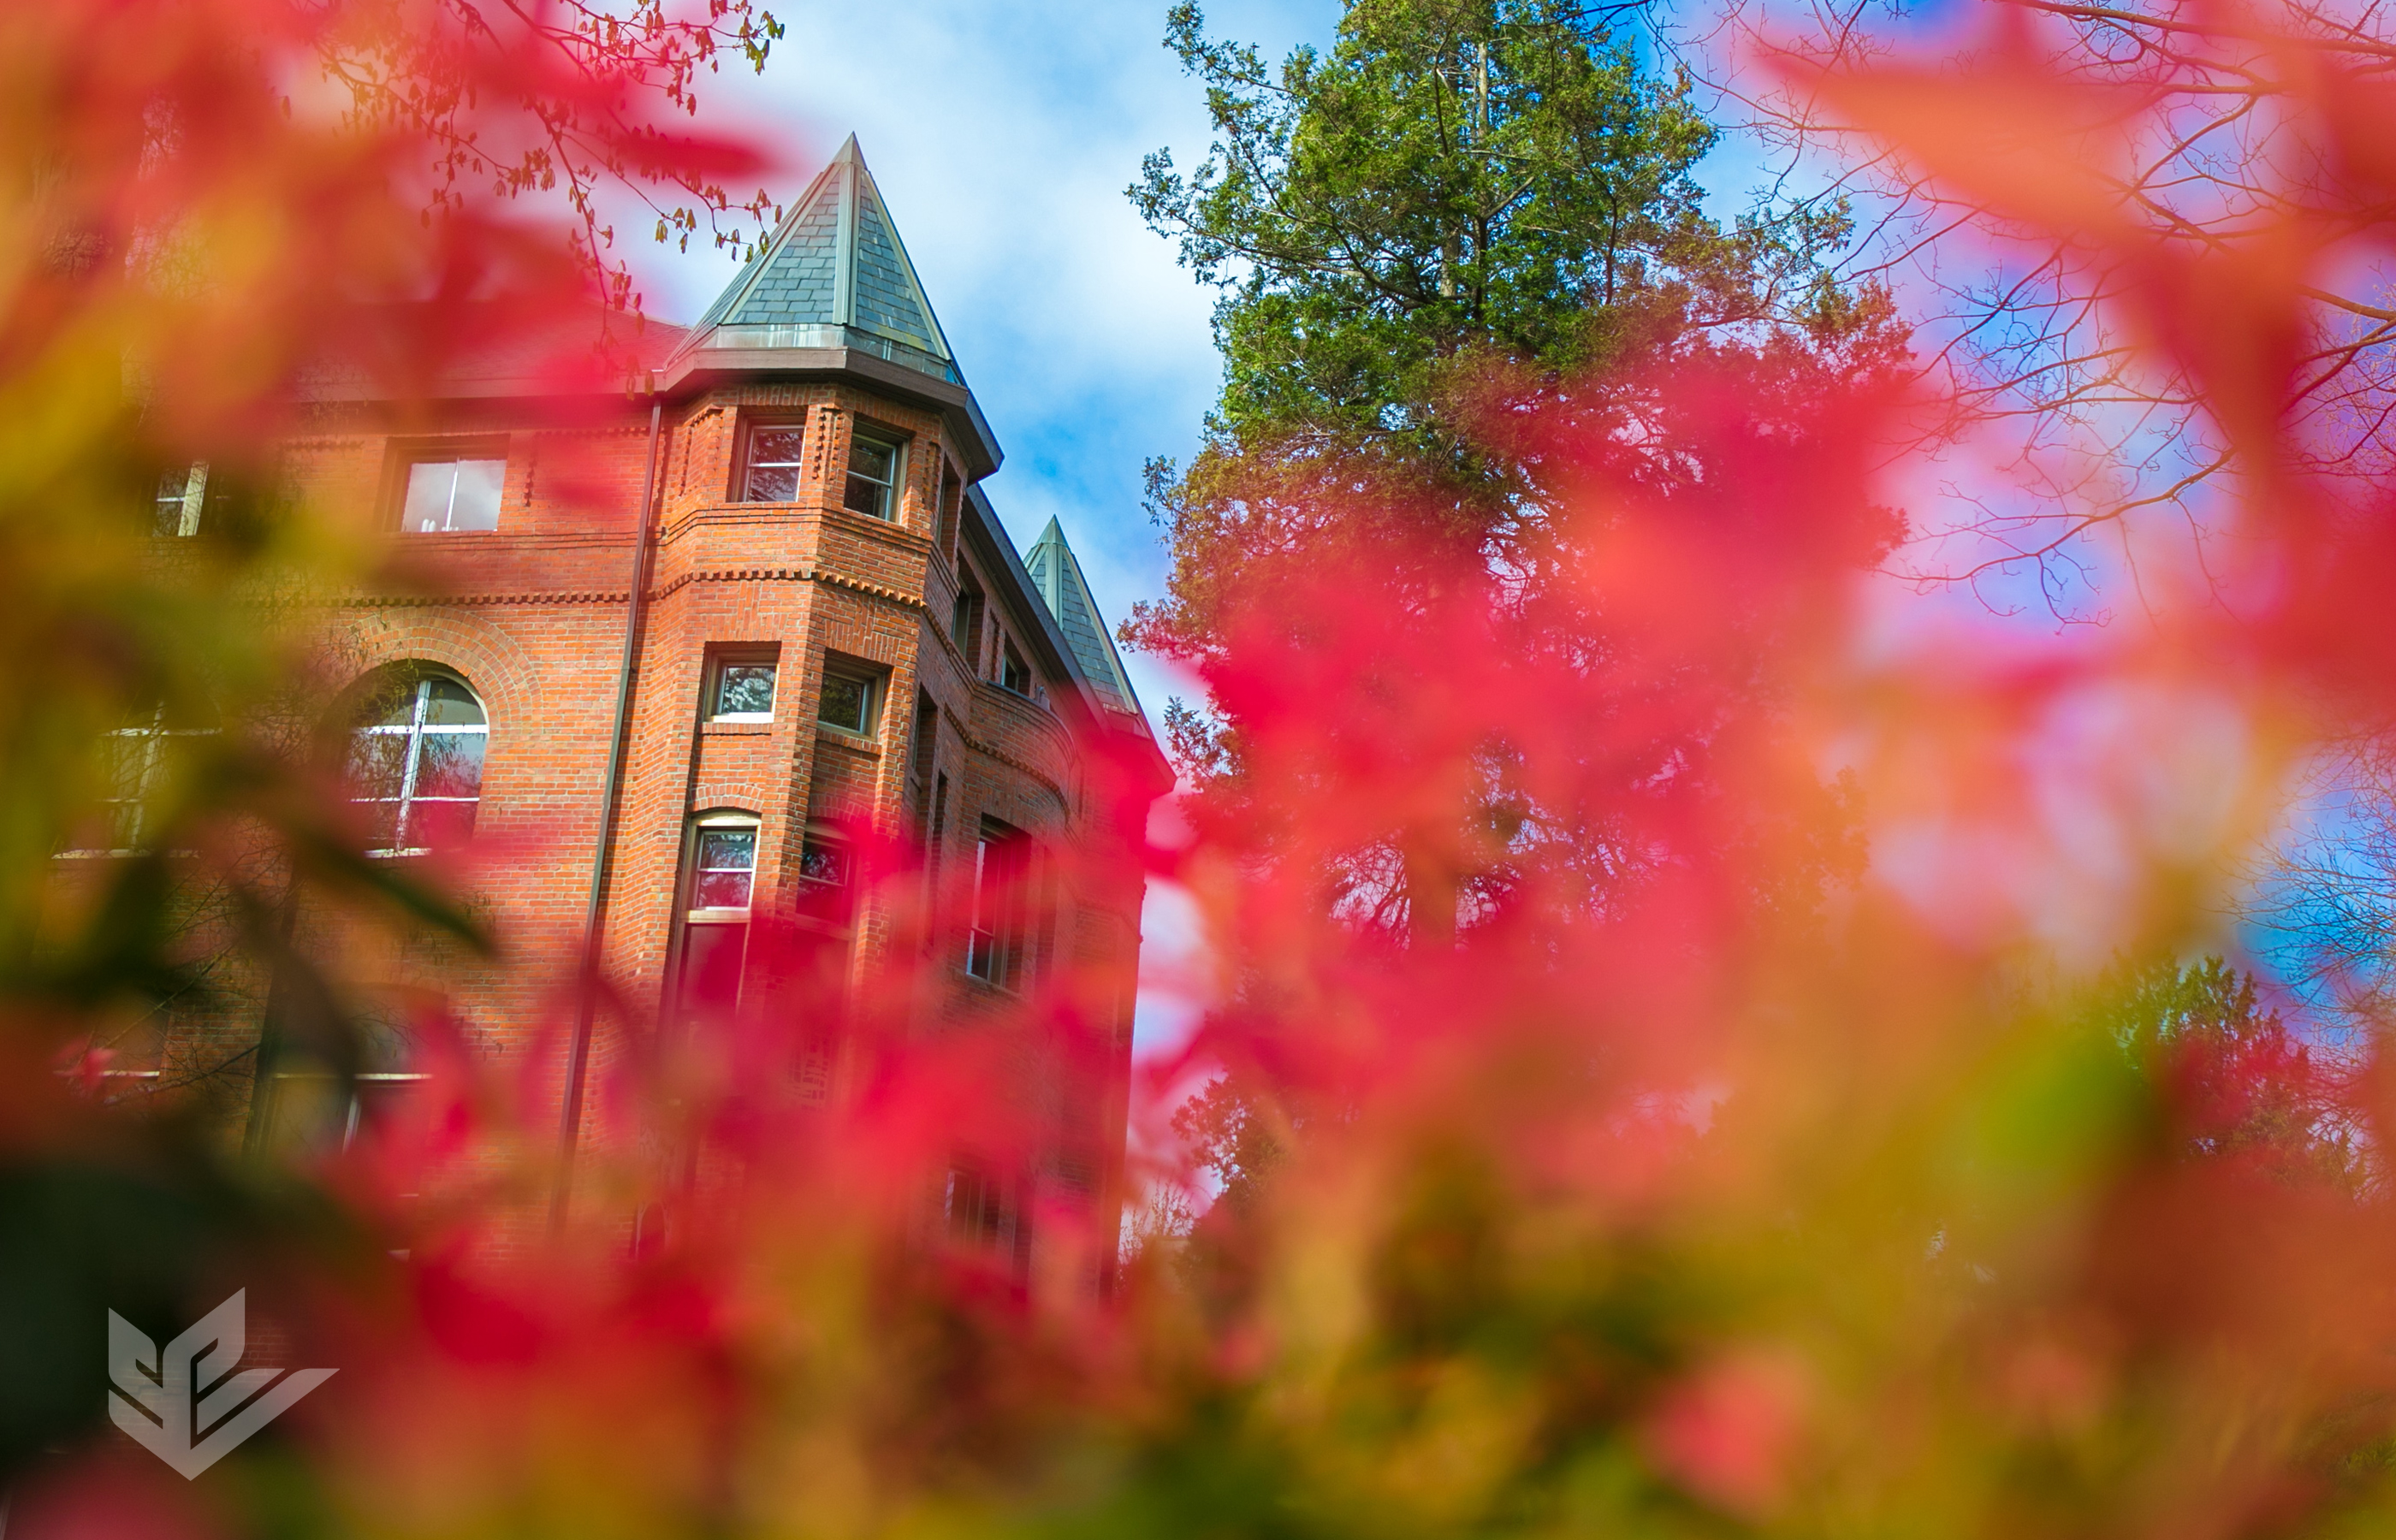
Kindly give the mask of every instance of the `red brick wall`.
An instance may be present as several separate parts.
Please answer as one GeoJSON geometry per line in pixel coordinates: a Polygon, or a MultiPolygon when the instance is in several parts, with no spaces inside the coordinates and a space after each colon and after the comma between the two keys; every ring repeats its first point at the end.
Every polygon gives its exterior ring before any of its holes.
{"type": "MultiPolygon", "coordinates": [[[[933,546],[942,459],[958,462],[935,415],[843,383],[756,383],[667,404],[658,455],[659,525],[638,659],[613,865],[605,902],[605,969],[638,1013],[655,1012],[666,981],[687,825],[693,813],[736,807],[760,819],[758,901],[789,896],[808,817],[862,817],[891,832],[912,828],[906,790],[918,685],[938,704],[936,766],[950,781],[941,868],[951,883],[969,874],[973,838],[985,815],[1032,832],[1061,856],[1051,958],[1085,965],[1083,1015],[1112,1033],[1127,1015],[1140,890],[1136,838],[1082,803],[1091,748],[1058,712],[971,675],[948,632],[958,560],[933,546]],[[793,504],[731,502],[743,413],[805,414],[806,474],[793,504]],[[711,647],[779,645],[777,705],[768,724],[701,724],[700,693],[711,647]],[[840,508],[849,434],[860,417],[910,440],[895,519],[884,524],[840,508]],[[862,739],[817,724],[816,709],[826,649],[888,670],[876,733],[862,739]]],[[[531,404],[492,403],[401,431],[366,408],[328,412],[287,456],[295,483],[350,526],[388,573],[333,609],[326,653],[355,670],[413,658],[455,670],[483,697],[492,725],[470,880],[507,952],[505,968],[443,965],[437,982],[493,1054],[528,1054],[577,964],[606,770],[648,431],[647,410],[630,404],[608,420],[563,427],[531,404]],[[509,464],[497,532],[430,536],[388,533],[399,457],[441,433],[504,435],[509,464]]],[[[1081,1163],[1098,1159],[1106,1182],[1122,1138],[1122,1086],[1109,1082],[1049,1085],[1081,1163]]],[[[981,1015],[989,990],[953,970],[962,952],[945,930],[930,945],[951,963],[953,992],[928,1006],[934,1015],[981,1015]]],[[[858,968],[893,962],[891,917],[869,906],[858,921],[858,968]]],[[[992,627],[1015,631],[998,573],[979,572],[992,627]]],[[[1026,1044],[1027,1062],[1059,1063],[1054,1045],[1026,1044]]]]}

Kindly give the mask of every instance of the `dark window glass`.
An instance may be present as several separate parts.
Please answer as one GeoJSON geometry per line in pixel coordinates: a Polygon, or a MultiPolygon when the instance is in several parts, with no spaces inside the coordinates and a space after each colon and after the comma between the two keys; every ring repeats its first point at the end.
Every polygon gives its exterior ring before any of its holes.
{"type": "Polygon", "coordinates": [[[506,462],[502,459],[421,460],[409,466],[401,524],[403,531],[415,533],[491,531],[497,528],[506,462]]]}
{"type": "Polygon", "coordinates": [[[981,621],[984,597],[978,591],[968,591],[959,594],[952,609],[952,636],[964,657],[969,672],[979,678],[981,665],[981,621]]]}
{"type": "Polygon", "coordinates": [[[1005,1178],[976,1162],[960,1162],[950,1169],[943,1183],[942,1207],[950,1240],[958,1244],[1005,1254],[1017,1251],[1022,1218],[1009,1193],[1005,1178]]]}
{"type": "Polygon", "coordinates": [[[720,718],[770,718],[773,706],[777,668],[774,663],[719,663],[712,714],[720,718]]]}
{"type": "Polygon", "coordinates": [[[1003,987],[1016,987],[1022,971],[1022,916],[1029,867],[1029,840],[1019,831],[992,820],[985,820],[977,848],[965,964],[967,974],[1003,987]]]}
{"type": "Polygon", "coordinates": [[[850,879],[850,858],[845,844],[835,836],[810,832],[803,843],[800,875],[804,880],[831,886],[845,886],[850,879]]]}
{"type": "Polygon", "coordinates": [[[940,548],[953,558],[961,508],[963,482],[954,466],[944,459],[942,464],[937,539],[940,548]]]}
{"type": "Polygon", "coordinates": [[[1004,645],[1001,684],[1008,690],[1029,696],[1032,682],[1031,670],[1009,642],[1004,645]]]}
{"type": "Polygon", "coordinates": [[[897,445],[860,434],[853,438],[843,506],[853,511],[881,519],[891,518],[898,459],[897,445]]]}
{"type": "Polygon", "coordinates": [[[868,680],[827,672],[823,680],[818,717],[823,723],[856,734],[866,734],[871,730],[873,684],[868,680]]]}
{"type": "Polygon", "coordinates": [[[800,425],[759,425],[751,430],[743,498],[750,501],[784,502],[796,500],[799,494],[805,431],[800,425]]]}

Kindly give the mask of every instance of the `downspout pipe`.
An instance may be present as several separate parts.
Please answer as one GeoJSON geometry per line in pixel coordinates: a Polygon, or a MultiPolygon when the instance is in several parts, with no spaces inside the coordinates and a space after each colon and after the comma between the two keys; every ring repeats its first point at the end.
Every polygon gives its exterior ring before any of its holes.
{"type": "Polygon", "coordinates": [[[639,637],[646,609],[652,548],[652,517],[662,409],[651,378],[652,407],[629,592],[627,618],[619,667],[609,752],[605,773],[598,831],[588,894],[574,1029],[569,1050],[562,1103],[556,1177],[551,1217],[552,1230],[564,1226],[569,1202],[600,982],[603,899],[612,862],[639,637]]]}

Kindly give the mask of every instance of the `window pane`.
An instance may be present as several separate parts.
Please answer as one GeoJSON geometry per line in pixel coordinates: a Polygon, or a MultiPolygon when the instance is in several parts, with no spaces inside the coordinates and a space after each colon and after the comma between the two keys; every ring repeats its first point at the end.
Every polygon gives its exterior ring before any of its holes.
{"type": "Polygon", "coordinates": [[[478,797],[487,736],[481,732],[428,732],[422,737],[416,788],[416,795],[433,797],[478,797]]]}
{"type": "Polygon", "coordinates": [[[353,737],[346,774],[353,798],[360,800],[396,797],[401,790],[409,738],[404,732],[362,732],[353,737]]]}
{"type": "Polygon", "coordinates": [[[852,442],[843,506],[853,511],[879,518],[889,517],[889,487],[895,477],[897,452],[896,446],[861,436],[852,442]]]}
{"type": "Polygon", "coordinates": [[[728,1013],[738,1001],[741,958],[748,928],[742,924],[695,924],[685,927],[678,1003],[684,1012],[702,1016],[718,1016],[728,1013]]]}
{"type": "Polygon", "coordinates": [[[872,518],[885,518],[885,489],[878,484],[851,473],[847,479],[843,506],[849,511],[872,518]]]}
{"type": "Polygon", "coordinates": [[[891,480],[896,453],[894,446],[867,438],[859,437],[853,441],[849,465],[850,473],[885,485],[891,480]]]}
{"type": "Polygon", "coordinates": [[[425,721],[428,725],[482,725],[486,722],[483,709],[465,686],[456,681],[437,678],[429,681],[429,694],[425,721]]]}
{"type": "Polygon", "coordinates": [[[799,471],[796,466],[761,466],[752,463],[748,472],[744,500],[766,502],[790,502],[798,499],[799,471]]]}
{"type": "Polygon", "coordinates": [[[456,491],[448,527],[453,531],[491,531],[497,529],[506,463],[502,458],[458,461],[456,491]]]}
{"type": "Polygon", "coordinates": [[[409,803],[405,833],[406,848],[447,849],[467,843],[473,829],[479,803],[473,801],[416,801],[409,803]]]}
{"type": "Polygon", "coordinates": [[[405,728],[412,724],[420,684],[413,682],[401,684],[386,680],[379,684],[366,705],[366,710],[375,713],[364,725],[405,728]]]}
{"type": "Polygon", "coordinates": [[[449,527],[449,511],[456,485],[458,467],[456,462],[422,462],[410,466],[402,522],[403,530],[413,533],[444,531],[449,527]]]}
{"type": "Polygon", "coordinates": [[[154,533],[163,536],[179,536],[194,533],[197,526],[196,505],[204,494],[206,473],[205,464],[166,472],[161,476],[155,495],[154,533]]]}
{"type": "Polygon", "coordinates": [[[792,501],[798,498],[805,429],[796,424],[755,427],[752,430],[744,498],[752,501],[792,501]]]}
{"type": "Polygon", "coordinates": [[[844,885],[849,881],[849,856],[845,846],[830,839],[809,836],[803,843],[800,874],[804,879],[831,885],[844,885]]]}
{"type": "Polygon", "coordinates": [[[867,732],[872,686],[868,682],[828,673],[824,678],[819,713],[820,722],[860,734],[867,732]]]}
{"type": "Polygon", "coordinates": [[[752,430],[751,441],[751,464],[755,465],[779,465],[795,466],[801,461],[804,440],[804,428],[794,425],[782,426],[761,426],[752,430]]]}
{"type": "Polygon", "coordinates": [[[400,804],[396,801],[367,802],[362,804],[366,821],[366,848],[370,850],[385,850],[395,848],[400,804]]]}
{"type": "Polygon", "coordinates": [[[691,908],[697,909],[747,909],[750,903],[752,876],[749,871],[702,871],[696,877],[691,908]]]}
{"type": "Polygon", "coordinates": [[[753,828],[701,828],[698,836],[692,908],[703,909],[745,909],[750,903],[757,833],[753,828]]]}
{"type": "Polygon", "coordinates": [[[771,715],[774,697],[776,666],[768,664],[725,664],[719,667],[717,695],[714,710],[715,715],[771,715]]]}
{"type": "Polygon", "coordinates": [[[150,733],[130,732],[113,735],[105,747],[107,797],[111,800],[139,799],[146,793],[151,768],[155,763],[157,741],[150,733]]]}

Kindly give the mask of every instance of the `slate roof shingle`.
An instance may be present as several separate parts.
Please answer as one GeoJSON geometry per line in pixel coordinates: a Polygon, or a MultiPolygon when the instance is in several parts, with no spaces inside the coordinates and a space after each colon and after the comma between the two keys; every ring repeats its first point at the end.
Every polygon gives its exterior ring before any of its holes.
{"type": "Polygon", "coordinates": [[[1065,538],[1059,522],[1053,516],[1023,560],[1025,568],[1056,620],[1085,678],[1112,709],[1138,715],[1142,711],[1077,560],[1065,538]]]}
{"type": "Polygon", "coordinates": [[[852,133],[769,239],[692,329],[694,342],[717,325],[835,325],[854,328],[903,344],[952,366],[955,361],[852,133]]]}

